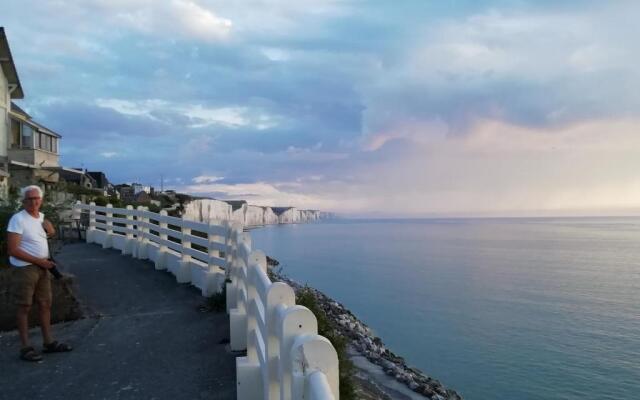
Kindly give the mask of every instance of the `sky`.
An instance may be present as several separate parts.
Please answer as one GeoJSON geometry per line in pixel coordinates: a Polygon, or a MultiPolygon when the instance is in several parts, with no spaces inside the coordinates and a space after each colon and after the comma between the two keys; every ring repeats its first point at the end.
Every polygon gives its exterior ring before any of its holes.
{"type": "Polygon", "coordinates": [[[640,213],[640,94],[639,1],[470,1],[254,0],[232,1],[204,0],[0,0],[0,25],[4,26],[26,97],[17,102],[39,122],[61,134],[61,165],[104,171],[113,183],[138,182],[159,188],[162,176],[165,189],[222,199],[245,199],[251,204],[319,209],[347,216],[414,217],[447,216],[626,215],[640,213]]]}

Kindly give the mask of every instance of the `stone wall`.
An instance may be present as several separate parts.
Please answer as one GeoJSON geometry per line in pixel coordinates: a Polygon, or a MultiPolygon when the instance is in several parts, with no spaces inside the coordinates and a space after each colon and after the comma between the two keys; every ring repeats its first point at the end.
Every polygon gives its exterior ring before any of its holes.
{"type": "MultiPolygon", "coordinates": [[[[73,288],[74,284],[74,277],[66,274],[62,280],[52,280],[53,301],[52,314],[52,323],[74,320],[81,318],[82,314],[80,305],[74,294],[73,288]]],[[[16,330],[16,306],[13,304],[11,292],[11,277],[13,273],[13,267],[0,267],[0,331],[16,330]]],[[[31,309],[30,318],[30,327],[39,326],[38,315],[38,308],[35,304],[31,309]]]]}

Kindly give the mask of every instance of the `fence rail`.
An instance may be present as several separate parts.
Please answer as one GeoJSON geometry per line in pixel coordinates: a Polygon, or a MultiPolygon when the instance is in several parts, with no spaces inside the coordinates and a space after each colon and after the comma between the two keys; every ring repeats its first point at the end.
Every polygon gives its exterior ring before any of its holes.
{"type": "Polygon", "coordinates": [[[295,294],[290,286],[281,282],[271,282],[267,274],[266,256],[263,252],[251,249],[251,239],[238,222],[219,221],[207,224],[169,216],[165,211],[154,213],[140,206],[135,209],[130,205],[125,209],[78,203],[73,206],[73,218],[79,220],[82,213],[89,213],[89,223],[86,234],[86,242],[100,244],[104,248],[113,248],[139,259],[152,260],[156,269],[171,271],[179,283],[190,283],[199,288],[205,297],[219,292],[225,284],[227,305],[230,321],[230,346],[233,351],[246,351],[246,356],[236,358],[237,399],[242,400],[295,400],[299,399],[320,400],[339,400],[339,388],[338,359],[335,349],[327,339],[317,334],[317,319],[307,308],[295,304],[295,294]]]}

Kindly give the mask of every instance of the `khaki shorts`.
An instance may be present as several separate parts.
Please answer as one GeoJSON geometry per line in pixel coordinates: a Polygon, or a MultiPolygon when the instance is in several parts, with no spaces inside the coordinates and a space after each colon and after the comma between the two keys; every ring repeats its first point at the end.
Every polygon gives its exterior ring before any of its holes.
{"type": "Polygon", "coordinates": [[[51,304],[52,299],[51,280],[48,271],[35,265],[31,264],[23,267],[12,267],[12,292],[14,303],[18,305],[28,306],[32,305],[34,298],[38,303],[45,302],[51,304]]]}

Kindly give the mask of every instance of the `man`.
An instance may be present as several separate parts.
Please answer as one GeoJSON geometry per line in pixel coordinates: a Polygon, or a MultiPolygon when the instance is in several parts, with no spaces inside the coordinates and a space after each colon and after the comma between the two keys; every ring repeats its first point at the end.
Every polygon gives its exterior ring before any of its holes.
{"type": "Polygon", "coordinates": [[[46,353],[72,351],[71,346],[53,340],[51,334],[51,306],[52,300],[51,281],[48,271],[56,265],[49,258],[49,251],[47,238],[56,234],[50,222],[44,219],[44,214],[39,212],[42,202],[43,191],[37,186],[33,185],[25,187],[21,191],[23,210],[13,215],[9,222],[7,230],[8,251],[13,271],[12,291],[17,308],[17,323],[22,347],[20,351],[20,358],[27,361],[41,361],[43,356],[30,345],[28,334],[28,316],[34,298],[39,307],[39,314],[44,346],[42,350],[46,353]]]}

